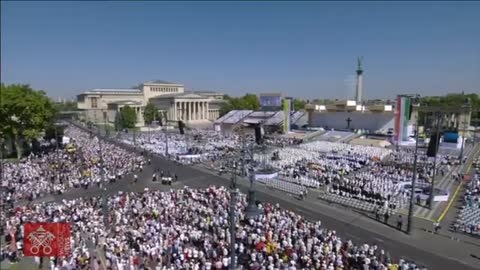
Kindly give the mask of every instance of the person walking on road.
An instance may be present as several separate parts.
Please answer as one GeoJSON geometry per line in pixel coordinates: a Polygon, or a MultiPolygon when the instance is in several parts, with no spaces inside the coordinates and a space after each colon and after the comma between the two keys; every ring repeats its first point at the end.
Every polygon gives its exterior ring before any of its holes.
{"type": "Polygon", "coordinates": [[[384,223],[388,224],[389,215],[388,210],[384,213],[384,223]]]}
{"type": "Polygon", "coordinates": [[[402,216],[400,214],[397,219],[397,228],[398,230],[402,230],[403,220],[402,216]]]}

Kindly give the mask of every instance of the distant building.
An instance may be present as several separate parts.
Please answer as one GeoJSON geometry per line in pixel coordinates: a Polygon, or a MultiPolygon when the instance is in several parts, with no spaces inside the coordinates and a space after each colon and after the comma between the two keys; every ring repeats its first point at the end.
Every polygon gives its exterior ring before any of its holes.
{"type": "Polygon", "coordinates": [[[347,129],[357,129],[368,130],[372,132],[379,132],[388,133],[394,126],[395,111],[393,105],[379,104],[367,106],[363,105],[358,105],[356,101],[352,100],[344,100],[342,101],[336,101],[331,104],[324,105],[310,104],[306,104],[306,110],[308,113],[308,122],[310,127],[322,127],[328,129],[346,130],[347,129]]]}
{"type": "Polygon", "coordinates": [[[219,110],[224,101],[223,94],[209,91],[185,91],[184,85],[160,80],[154,80],[143,83],[136,89],[94,89],[86,91],[77,96],[78,109],[83,110],[85,118],[93,122],[101,122],[105,120],[103,114],[107,117],[107,122],[114,122],[116,113],[123,107],[128,105],[136,110],[137,114],[137,126],[144,126],[144,122],[143,115],[145,106],[150,102],[156,106],[160,112],[165,113],[169,121],[177,121],[181,120],[190,123],[205,121],[213,121],[219,117],[219,110]]]}

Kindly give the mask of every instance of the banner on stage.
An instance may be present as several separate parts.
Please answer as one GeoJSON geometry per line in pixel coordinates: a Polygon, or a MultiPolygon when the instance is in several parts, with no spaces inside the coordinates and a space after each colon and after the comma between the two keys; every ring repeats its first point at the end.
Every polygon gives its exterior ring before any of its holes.
{"type": "Polygon", "coordinates": [[[70,224],[66,223],[26,223],[24,226],[24,243],[23,248],[24,256],[35,256],[42,257],[46,256],[53,257],[58,257],[69,256],[71,251],[70,232],[70,224]]]}

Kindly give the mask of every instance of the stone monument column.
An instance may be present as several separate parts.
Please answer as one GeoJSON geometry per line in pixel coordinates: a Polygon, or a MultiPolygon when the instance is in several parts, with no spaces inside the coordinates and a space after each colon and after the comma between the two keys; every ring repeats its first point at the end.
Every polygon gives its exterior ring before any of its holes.
{"type": "Polygon", "coordinates": [[[357,105],[361,105],[362,101],[363,91],[363,76],[362,63],[362,59],[360,56],[357,61],[358,63],[358,67],[356,72],[357,74],[356,94],[355,100],[356,100],[357,105]]]}

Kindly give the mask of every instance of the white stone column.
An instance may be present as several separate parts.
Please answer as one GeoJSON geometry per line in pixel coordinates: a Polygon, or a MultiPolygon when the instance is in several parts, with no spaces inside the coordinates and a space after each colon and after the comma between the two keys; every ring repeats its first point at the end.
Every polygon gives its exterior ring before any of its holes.
{"type": "Polygon", "coordinates": [[[198,118],[199,120],[203,120],[202,113],[202,102],[198,102],[198,118]]]}
{"type": "Polygon", "coordinates": [[[207,118],[209,121],[211,119],[210,114],[208,101],[206,104],[207,118]]]}
{"type": "Polygon", "coordinates": [[[204,102],[204,109],[203,107],[204,111],[204,118],[207,120],[209,120],[208,116],[207,103],[208,102],[204,102]]]}
{"type": "Polygon", "coordinates": [[[194,120],[198,120],[199,119],[198,114],[198,103],[196,100],[194,103],[193,101],[194,111],[194,120]]]}
{"type": "Polygon", "coordinates": [[[187,121],[188,119],[188,102],[184,102],[184,107],[185,105],[184,110],[185,114],[184,117],[184,121],[187,121]]]}
{"type": "Polygon", "coordinates": [[[201,102],[197,102],[197,120],[202,120],[201,113],[201,102]]]}
{"type": "Polygon", "coordinates": [[[195,100],[193,103],[192,101],[193,107],[193,120],[198,120],[197,113],[197,103],[195,100]]]}
{"type": "Polygon", "coordinates": [[[195,120],[195,101],[192,101],[191,105],[192,107],[192,120],[195,120]]]}
{"type": "Polygon", "coordinates": [[[189,104],[189,119],[190,121],[193,120],[193,103],[191,102],[187,103],[189,104]]]}
{"type": "Polygon", "coordinates": [[[187,121],[188,119],[188,103],[186,102],[184,102],[184,121],[187,121]]]}
{"type": "Polygon", "coordinates": [[[195,102],[193,102],[195,101],[191,102],[191,106],[192,110],[191,113],[192,117],[191,120],[195,120],[195,102]]]}
{"type": "Polygon", "coordinates": [[[181,102],[181,111],[182,117],[181,117],[184,122],[186,118],[186,109],[185,102],[181,102]]]}
{"type": "Polygon", "coordinates": [[[178,102],[174,101],[174,112],[172,118],[172,119],[176,121],[177,119],[177,103],[178,102]]]}
{"type": "Polygon", "coordinates": [[[177,112],[177,116],[178,116],[177,120],[181,120],[183,116],[182,115],[182,102],[178,102],[177,112]]]}

